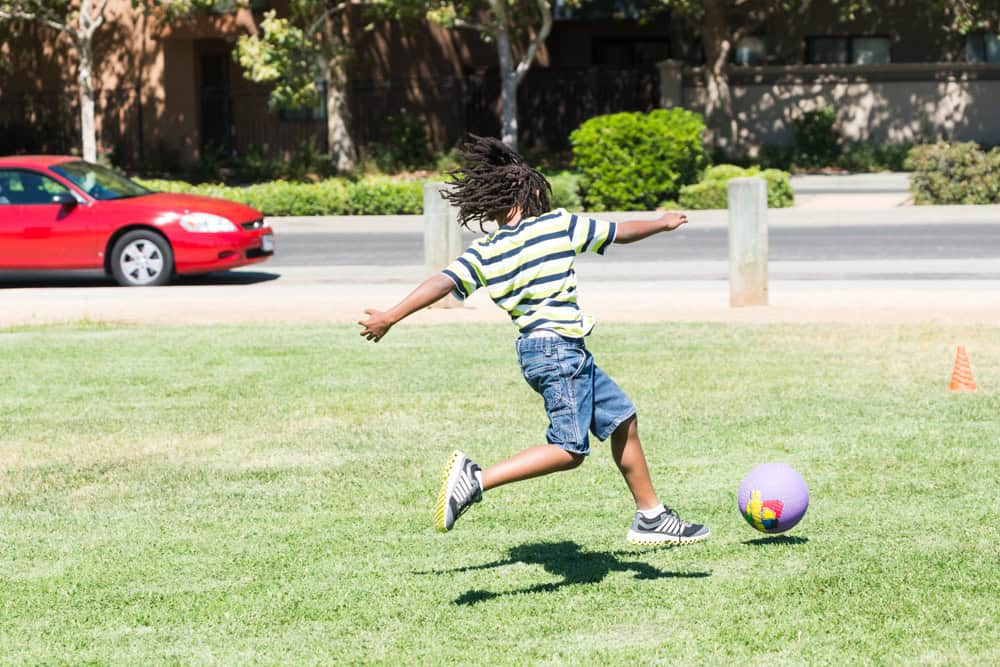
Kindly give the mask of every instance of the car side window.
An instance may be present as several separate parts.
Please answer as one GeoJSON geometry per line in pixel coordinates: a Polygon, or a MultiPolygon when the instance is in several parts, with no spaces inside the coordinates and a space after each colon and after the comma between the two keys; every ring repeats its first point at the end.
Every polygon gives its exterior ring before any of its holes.
{"type": "Polygon", "coordinates": [[[0,170],[0,204],[29,205],[36,205],[51,204],[53,195],[70,191],[66,187],[51,178],[35,172],[23,170],[0,170]]]}
{"type": "Polygon", "coordinates": [[[6,170],[0,170],[0,205],[12,205],[13,203],[10,198],[10,195],[13,189],[11,176],[13,172],[6,170]]]}

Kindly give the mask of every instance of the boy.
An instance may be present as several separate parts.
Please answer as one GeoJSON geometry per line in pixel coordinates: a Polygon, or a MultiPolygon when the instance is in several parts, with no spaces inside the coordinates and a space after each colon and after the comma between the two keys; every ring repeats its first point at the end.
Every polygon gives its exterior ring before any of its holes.
{"type": "Polygon", "coordinates": [[[445,198],[459,209],[459,222],[466,227],[470,221],[478,222],[483,233],[487,222],[496,222],[500,228],[475,243],[440,273],[427,279],[390,311],[366,310],[361,335],[377,343],[396,322],[452,293],[462,300],[481,287],[486,287],[492,300],[509,314],[521,334],[515,343],[524,379],[542,396],[549,419],[546,444],[531,447],[505,461],[483,469],[458,450],[454,452],[445,469],[435,509],[435,525],[440,531],[450,531],[458,518],[487,491],[505,484],[577,467],[589,453],[589,430],[602,442],[610,436],[612,453],[638,508],[626,537],[629,542],[644,544],[684,544],[708,538],[709,528],[684,521],[672,510],[661,503],[654,491],[638,434],[636,412],[629,398],[595,363],[583,340],[594,328],[594,320],[580,311],[576,300],[575,255],[588,250],[603,254],[612,243],[631,243],[662,231],[670,231],[688,222],[684,214],[666,213],[656,220],[616,223],[578,217],[560,209],[549,211],[550,186],[542,174],[528,166],[522,157],[495,139],[471,135],[462,152],[463,165],[445,198]]]}

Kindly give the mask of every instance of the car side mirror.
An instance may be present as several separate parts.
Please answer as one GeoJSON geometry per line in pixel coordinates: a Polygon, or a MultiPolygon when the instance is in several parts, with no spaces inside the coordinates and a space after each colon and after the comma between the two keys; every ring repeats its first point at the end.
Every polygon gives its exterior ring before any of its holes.
{"type": "Polygon", "coordinates": [[[52,196],[51,203],[60,205],[64,207],[71,208],[76,206],[78,202],[75,196],[68,192],[60,192],[52,196]]]}

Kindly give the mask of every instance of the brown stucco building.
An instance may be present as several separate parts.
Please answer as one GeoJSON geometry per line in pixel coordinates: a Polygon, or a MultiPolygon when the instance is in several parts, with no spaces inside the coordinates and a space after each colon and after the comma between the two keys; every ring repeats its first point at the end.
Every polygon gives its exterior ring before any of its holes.
{"type": "MultiPolygon", "coordinates": [[[[882,142],[940,137],[1000,145],[1000,50],[995,33],[955,34],[944,29],[940,18],[911,4],[886,0],[878,13],[841,22],[832,3],[813,2],[807,15],[777,12],[734,49],[729,75],[742,148],[790,141],[792,120],[805,109],[833,105],[848,137],[882,142]]],[[[322,151],[326,144],[325,109],[274,110],[267,105],[267,89],[246,80],[231,55],[238,35],[255,32],[261,13],[243,10],[233,15],[209,15],[167,24],[133,9],[129,0],[111,0],[106,24],[97,36],[96,78],[99,149],[118,163],[168,168],[203,157],[211,150],[287,152],[309,141],[322,151]]],[[[586,118],[601,113],[676,105],[703,110],[706,93],[698,25],[667,14],[641,24],[614,3],[590,2],[573,11],[556,2],[554,28],[519,93],[520,140],[524,148],[564,150],[569,133],[586,118]]],[[[426,122],[431,142],[439,148],[451,145],[466,132],[499,133],[496,53],[473,32],[450,32],[428,24],[382,24],[371,32],[360,29],[347,32],[354,49],[347,88],[353,138],[360,147],[391,139],[394,118],[404,110],[426,122]]],[[[79,144],[74,57],[66,39],[50,29],[31,25],[0,49],[0,151],[71,151],[79,144]]],[[[255,2],[253,7],[283,9],[281,2],[255,2]]]]}

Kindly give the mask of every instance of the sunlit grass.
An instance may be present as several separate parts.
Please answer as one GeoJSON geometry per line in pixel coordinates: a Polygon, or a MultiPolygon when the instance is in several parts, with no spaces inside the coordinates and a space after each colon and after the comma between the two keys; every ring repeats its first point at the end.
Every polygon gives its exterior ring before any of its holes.
{"type": "Polygon", "coordinates": [[[874,326],[602,325],[588,345],[639,406],[641,432],[659,493],[685,516],[710,524],[712,540],[683,549],[638,550],[623,542],[633,507],[605,446],[596,442],[591,460],[572,472],[497,489],[445,536],[432,531],[431,508],[441,467],[455,446],[487,465],[540,440],[546,425],[540,402],[519,376],[509,326],[398,327],[379,345],[365,344],[350,327],[125,327],[83,323],[75,327],[17,328],[0,334],[0,662],[201,663],[692,663],[814,664],[872,662],[997,664],[1000,518],[997,483],[1000,455],[1000,329],[874,326]],[[813,501],[803,523],[784,540],[759,540],[734,508],[738,481],[753,465],[773,459],[793,464],[809,483],[813,501]],[[975,394],[949,395],[947,384],[957,342],[967,345],[981,390],[975,394]]]}

